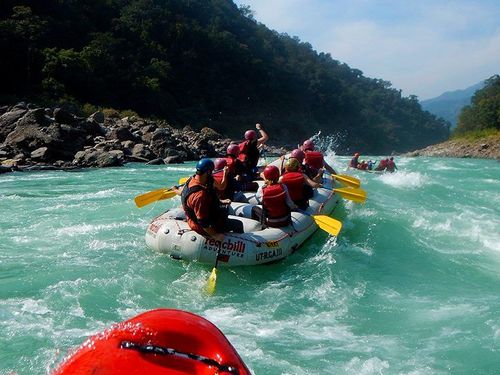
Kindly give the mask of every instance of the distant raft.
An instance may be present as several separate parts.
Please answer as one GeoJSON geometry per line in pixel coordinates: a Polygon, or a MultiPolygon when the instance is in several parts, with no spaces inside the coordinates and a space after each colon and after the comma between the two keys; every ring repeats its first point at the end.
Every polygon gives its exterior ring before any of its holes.
{"type": "Polygon", "coordinates": [[[218,254],[219,266],[240,266],[264,264],[277,261],[286,257],[298,249],[319,227],[310,216],[314,214],[331,215],[338,205],[340,197],[332,191],[334,186],[332,180],[325,178],[323,184],[323,188],[314,189],[314,195],[309,201],[309,207],[303,212],[291,212],[292,224],[281,228],[267,228],[263,229],[261,223],[251,218],[252,207],[256,204],[254,194],[245,193],[250,203],[231,203],[229,218],[241,220],[245,233],[226,233],[223,241],[217,241],[211,238],[205,237],[190,229],[185,219],[185,214],[181,207],[170,210],[152,220],[147,229],[145,238],[148,247],[158,252],[167,254],[174,259],[200,262],[213,265],[218,254]]]}
{"type": "Polygon", "coordinates": [[[200,374],[204,375],[227,374],[251,375],[251,373],[234,348],[224,335],[214,324],[199,316],[185,311],[170,309],[157,309],[146,312],[119,324],[86,340],[77,351],[67,358],[52,374],[57,375],[93,374],[106,375],[124,374],[135,375],[200,374]]]}

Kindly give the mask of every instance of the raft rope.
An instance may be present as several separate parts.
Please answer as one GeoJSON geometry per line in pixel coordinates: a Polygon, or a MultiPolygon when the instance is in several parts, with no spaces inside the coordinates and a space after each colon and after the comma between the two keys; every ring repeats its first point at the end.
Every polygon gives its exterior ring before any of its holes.
{"type": "Polygon", "coordinates": [[[215,360],[210,358],[195,354],[191,353],[181,352],[174,349],[151,344],[146,344],[144,345],[128,341],[122,341],[120,344],[120,348],[125,349],[136,350],[142,353],[160,355],[172,355],[180,357],[194,360],[199,361],[209,366],[216,367],[218,371],[235,375],[238,375],[239,373],[238,369],[234,367],[222,365],[215,360]]]}

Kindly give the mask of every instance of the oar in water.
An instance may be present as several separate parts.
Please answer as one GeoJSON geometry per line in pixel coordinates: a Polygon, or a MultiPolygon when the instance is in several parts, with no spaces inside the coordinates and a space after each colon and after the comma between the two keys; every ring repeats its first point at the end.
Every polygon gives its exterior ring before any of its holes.
{"type": "Polygon", "coordinates": [[[357,188],[359,188],[361,184],[360,180],[354,177],[347,175],[332,175],[335,179],[339,181],[345,185],[357,188]]]}
{"type": "Polygon", "coordinates": [[[215,292],[217,276],[217,268],[219,256],[219,250],[218,250],[216,255],[216,259],[214,267],[212,270],[210,275],[205,286],[205,290],[208,295],[213,295],[215,292]]]}
{"type": "MultiPolygon", "coordinates": [[[[162,188],[139,195],[134,198],[136,205],[139,208],[143,207],[156,201],[170,199],[176,196],[176,193],[170,188],[162,188]]],[[[179,181],[179,185],[184,185],[188,178],[180,178],[179,181]]]]}
{"type": "Polygon", "coordinates": [[[338,236],[339,233],[342,227],[342,222],[325,215],[307,215],[311,217],[312,217],[315,222],[318,226],[321,229],[333,236],[338,236]]]}
{"type": "Polygon", "coordinates": [[[365,203],[367,196],[367,194],[365,190],[358,188],[360,189],[352,188],[340,188],[336,189],[330,189],[344,198],[359,203],[365,203]]]}

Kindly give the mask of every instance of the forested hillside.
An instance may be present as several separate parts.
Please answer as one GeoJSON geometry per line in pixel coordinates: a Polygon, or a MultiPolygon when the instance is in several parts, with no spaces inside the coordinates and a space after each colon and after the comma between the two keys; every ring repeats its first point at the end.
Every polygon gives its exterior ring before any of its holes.
{"type": "Polygon", "coordinates": [[[320,129],[325,133],[340,133],[343,137],[345,150],[359,149],[363,152],[384,153],[392,151],[406,151],[442,141],[448,137],[449,130],[446,122],[422,110],[416,96],[405,97],[387,81],[364,77],[362,72],[333,59],[329,54],[317,53],[310,44],[302,42],[297,38],[275,32],[255,20],[247,7],[239,8],[230,0],[72,0],[10,1],[0,1],[0,73],[2,78],[0,88],[0,104],[8,104],[22,98],[40,102],[55,101],[68,101],[95,106],[134,110],[141,115],[163,118],[177,126],[189,124],[195,128],[209,126],[236,138],[241,137],[242,131],[258,122],[264,123],[274,141],[296,142],[320,129]]]}
{"type": "Polygon", "coordinates": [[[494,75],[485,81],[485,86],[474,94],[471,101],[471,105],[464,108],[460,114],[458,124],[454,132],[455,135],[462,135],[470,132],[491,130],[494,131],[500,131],[500,75],[494,75]]]}

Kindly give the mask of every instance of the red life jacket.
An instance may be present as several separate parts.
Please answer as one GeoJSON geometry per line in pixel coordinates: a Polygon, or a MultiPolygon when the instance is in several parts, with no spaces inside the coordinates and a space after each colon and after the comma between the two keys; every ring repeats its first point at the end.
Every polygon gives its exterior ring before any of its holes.
{"type": "Polygon", "coordinates": [[[252,172],[255,167],[257,166],[260,155],[260,153],[257,147],[257,142],[245,141],[239,144],[240,152],[238,156],[239,160],[245,163],[245,166],[248,172],[252,172]]]}
{"type": "Polygon", "coordinates": [[[266,224],[270,227],[281,227],[289,225],[290,221],[290,209],[286,202],[286,194],[281,184],[274,184],[263,188],[263,206],[266,218],[266,224]]]}
{"type": "Polygon", "coordinates": [[[389,160],[386,167],[387,171],[392,172],[396,171],[395,170],[395,165],[394,161],[389,160]]]}
{"type": "Polygon", "coordinates": [[[323,168],[324,164],[323,154],[321,152],[317,151],[306,151],[305,154],[305,158],[304,163],[317,170],[321,168],[323,168]]]}
{"type": "MultiPolygon", "coordinates": [[[[223,190],[215,189],[218,197],[222,200],[223,199],[228,199],[233,200],[234,198],[235,188],[233,180],[234,177],[235,176],[228,172],[226,188],[223,190]]],[[[223,178],[224,173],[224,169],[219,171],[212,174],[212,175],[215,181],[221,183],[223,178]]]]}
{"type": "Polygon", "coordinates": [[[304,199],[304,188],[305,180],[301,172],[286,172],[282,177],[282,183],[287,186],[290,197],[294,202],[301,201],[304,199]]]}
{"type": "Polygon", "coordinates": [[[224,170],[220,170],[220,171],[213,173],[212,174],[212,178],[213,176],[214,180],[220,183],[222,181],[224,173],[224,170]]]}
{"type": "Polygon", "coordinates": [[[228,171],[232,176],[236,175],[236,161],[237,159],[231,156],[227,156],[223,159],[226,160],[226,166],[228,167],[228,171]]]}

